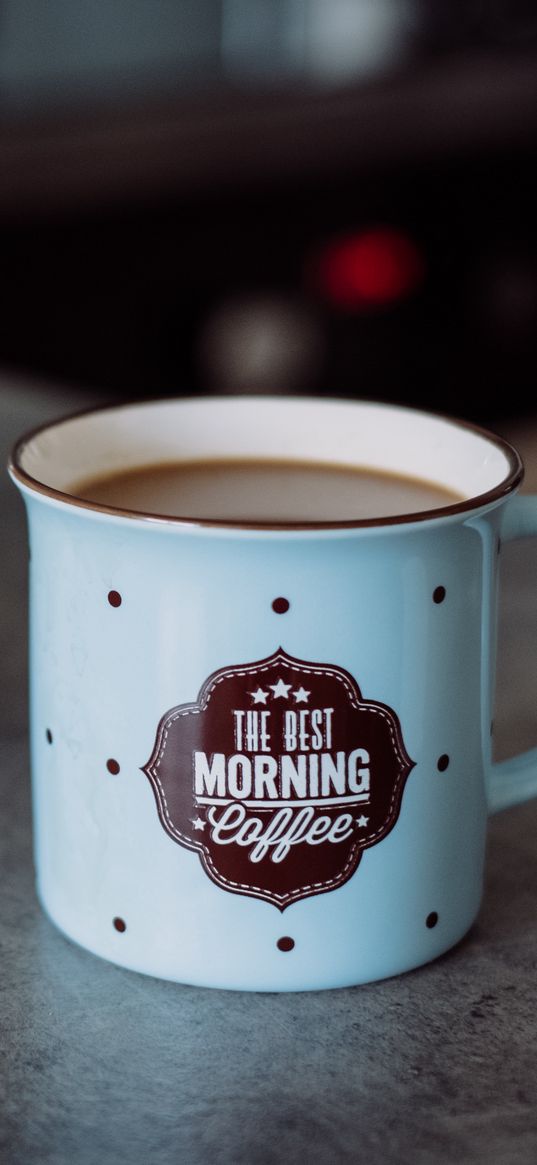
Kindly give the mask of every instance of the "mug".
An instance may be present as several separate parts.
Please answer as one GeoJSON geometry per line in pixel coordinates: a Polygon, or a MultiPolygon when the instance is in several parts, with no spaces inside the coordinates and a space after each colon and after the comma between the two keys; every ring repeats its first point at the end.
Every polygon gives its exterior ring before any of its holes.
{"type": "Polygon", "coordinates": [[[20,439],[9,469],[26,502],[31,550],[31,736],[37,889],[43,908],[65,935],[99,956],[136,971],[189,984],[263,991],[293,991],[355,985],[405,972],[440,955],[465,936],[480,908],[488,813],[537,794],[537,749],[498,765],[490,759],[499,542],[537,533],[537,498],[515,496],[524,472],[518,455],[504,440],[462,422],[397,406],[318,399],[228,397],[156,401],[115,406],[60,420],[20,439]],[[131,512],[83,500],[69,492],[76,480],[158,462],[248,457],[362,466],[429,481],[458,492],[460,500],[433,510],[379,519],[283,523],[190,520],[131,512]]]}

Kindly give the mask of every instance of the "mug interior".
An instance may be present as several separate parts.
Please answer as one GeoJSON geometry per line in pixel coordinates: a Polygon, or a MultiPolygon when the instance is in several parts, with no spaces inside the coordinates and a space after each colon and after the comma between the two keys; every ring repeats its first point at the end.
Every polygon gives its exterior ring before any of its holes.
{"type": "MultiPolygon", "coordinates": [[[[98,409],[58,421],[20,439],[13,453],[10,469],[13,477],[26,488],[90,508],[115,511],[112,507],[81,501],[73,491],[77,483],[100,476],[159,463],[219,459],[262,459],[336,465],[390,473],[432,483],[458,494],[462,501],[442,508],[441,512],[463,510],[501,498],[519,485],[524,471],[518,453],[504,440],[469,424],[404,407],[369,402],[277,397],[206,397],[134,403],[98,409]]],[[[382,524],[407,520],[410,514],[391,518],[319,523],[325,526],[382,524]]],[[[435,511],[425,510],[412,519],[428,517],[435,511]]],[[[211,524],[211,519],[199,519],[199,524],[211,524]]],[[[299,526],[316,524],[302,521],[299,526]]]]}

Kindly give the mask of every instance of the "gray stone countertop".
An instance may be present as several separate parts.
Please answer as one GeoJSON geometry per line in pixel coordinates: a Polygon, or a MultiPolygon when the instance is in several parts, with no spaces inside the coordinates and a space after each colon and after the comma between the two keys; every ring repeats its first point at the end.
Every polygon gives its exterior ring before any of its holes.
{"type": "MultiPolygon", "coordinates": [[[[398,978],[354,989],[285,995],[246,994],[195,989],[134,974],[97,959],[63,938],[41,913],[34,894],[27,745],[26,650],[26,535],[22,503],[4,474],[0,486],[0,518],[2,537],[2,668],[0,797],[1,801],[0,868],[2,887],[0,915],[0,1156],[9,1165],[264,1165],[362,1162],[377,1165],[535,1165],[537,1153],[537,801],[496,815],[490,822],[486,890],[480,917],[467,939],[433,964],[398,978]]],[[[506,547],[504,558],[496,735],[497,758],[537,743],[535,702],[537,633],[537,543],[506,547]]],[[[48,386],[35,386],[5,374],[0,381],[3,457],[16,436],[30,427],[96,400],[48,386]]],[[[528,484],[537,489],[537,422],[501,426],[517,442],[528,464],[528,484]]]]}

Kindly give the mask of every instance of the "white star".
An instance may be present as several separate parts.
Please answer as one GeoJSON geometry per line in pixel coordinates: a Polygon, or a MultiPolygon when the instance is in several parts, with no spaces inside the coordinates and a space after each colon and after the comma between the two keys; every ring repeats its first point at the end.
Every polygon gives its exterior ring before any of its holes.
{"type": "Polygon", "coordinates": [[[292,685],[290,684],[285,684],[282,679],[279,679],[276,684],[272,685],[267,685],[273,689],[274,698],[288,698],[289,691],[292,685]]]}
{"type": "Polygon", "coordinates": [[[255,704],[261,703],[266,704],[268,695],[268,692],[263,691],[259,685],[258,690],[249,693],[252,698],[255,704]]]}
{"type": "Polygon", "coordinates": [[[360,827],[366,827],[368,824],[369,818],[364,816],[360,816],[357,820],[356,818],[356,824],[360,827]]]}
{"type": "Polygon", "coordinates": [[[201,831],[199,830],[204,830],[206,823],[199,815],[196,819],[192,819],[192,823],[194,827],[194,830],[201,831]]]}
{"type": "Polygon", "coordinates": [[[295,699],[296,703],[302,702],[307,703],[309,697],[311,693],[303,688],[305,687],[301,687],[292,693],[295,699]]]}

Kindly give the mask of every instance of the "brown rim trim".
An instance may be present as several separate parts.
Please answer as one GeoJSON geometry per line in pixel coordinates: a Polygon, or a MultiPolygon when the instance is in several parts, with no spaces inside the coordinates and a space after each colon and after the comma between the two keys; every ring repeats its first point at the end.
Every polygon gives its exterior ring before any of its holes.
{"type": "Polygon", "coordinates": [[[357,400],[322,396],[292,397],[263,395],[251,396],[223,395],[216,397],[149,398],[95,406],[72,413],[36,427],[21,436],[12,449],[8,464],[12,477],[33,491],[70,506],[114,516],[156,523],[164,523],[184,527],[271,531],[304,531],[371,528],[406,525],[470,512],[499,501],[520,486],[524,476],[524,467],[519,454],[509,442],[481,426],[440,413],[431,413],[395,403],[363,399],[357,400]],[[370,405],[439,420],[481,436],[503,452],[507,459],[509,467],[506,477],[494,488],[474,497],[443,507],[388,517],[337,521],[308,522],[304,521],[272,522],[202,518],[198,519],[132,510],[95,503],[46,485],[34,478],[22,468],[21,459],[28,444],[43,432],[57,428],[66,423],[96,413],[175,402],[182,403],[222,402],[226,400],[268,400],[281,404],[287,401],[349,405],[370,405]]]}

